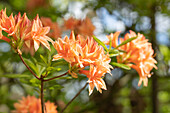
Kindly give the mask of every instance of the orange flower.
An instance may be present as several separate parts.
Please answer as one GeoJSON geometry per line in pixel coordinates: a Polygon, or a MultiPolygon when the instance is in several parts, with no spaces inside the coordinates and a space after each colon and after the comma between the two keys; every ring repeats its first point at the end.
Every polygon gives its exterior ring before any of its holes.
{"type": "Polygon", "coordinates": [[[47,35],[50,37],[57,39],[57,38],[61,36],[61,31],[57,23],[58,22],[51,22],[53,21],[49,18],[45,17],[41,17],[41,19],[43,26],[49,26],[51,30],[50,31],[47,35]]]}
{"type": "MultiPolygon", "coordinates": [[[[123,40],[123,38],[120,38],[120,43],[121,43],[126,40],[133,37],[137,37],[136,39],[118,48],[119,50],[123,50],[127,52],[117,57],[117,61],[121,63],[124,63],[133,68],[137,71],[140,77],[140,79],[138,83],[139,87],[141,85],[142,81],[144,82],[144,86],[147,86],[148,82],[148,77],[151,77],[150,71],[154,68],[157,69],[156,65],[155,65],[157,62],[153,57],[154,52],[151,46],[151,43],[148,42],[148,39],[145,39],[144,35],[143,35],[139,33],[136,36],[136,33],[132,31],[130,31],[130,35],[128,32],[125,36],[123,40]]],[[[114,47],[118,46],[118,36],[120,33],[121,32],[117,32],[113,34],[111,34],[108,36],[107,36],[109,40],[111,40],[112,47],[114,47]]],[[[109,45],[109,41],[105,43],[109,45]]]]}
{"type": "MultiPolygon", "coordinates": [[[[28,97],[23,97],[21,101],[20,99],[19,102],[14,104],[14,106],[16,110],[12,112],[17,113],[42,113],[41,106],[41,100],[36,98],[33,96],[26,96],[28,97]]],[[[55,103],[50,103],[49,101],[45,103],[45,105],[47,113],[57,113],[57,112],[56,108],[58,107],[53,104],[55,103]]]]}
{"type": "Polygon", "coordinates": [[[54,46],[58,53],[57,55],[54,55],[53,60],[57,60],[61,58],[63,58],[68,62],[71,64],[80,64],[78,65],[82,68],[88,66],[90,65],[88,64],[100,65],[107,69],[109,73],[110,69],[108,68],[112,67],[109,65],[110,59],[108,55],[105,55],[103,47],[98,45],[97,42],[95,42],[93,38],[87,38],[86,40],[78,34],[77,39],[76,41],[75,38],[73,31],[70,36],[70,38],[69,40],[67,36],[63,39],[59,38],[54,44],[54,46]]]}
{"type": "Polygon", "coordinates": [[[49,40],[52,44],[53,42],[54,41],[47,36],[45,35],[49,32],[50,28],[48,27],[43,27],[38,15],[37,16],[33,21],[32,29],[31,32],[31,36],[34,41],[34,45],[35,51],[37,51],[39,47],[40,43],[41,43],[47,48],[50,50],[52,50],[50,48],[50,44],[48,42],[49,40]]]}
{"type": "Polygon", "coordinates": [[[74,30],[75,32],[76,27],[79,25],[80,21],[76,19],[75,19],[72,17],[67,20],[65,20],[65,25],[66,29],[74,30]]]}
{"type": "Polygon", "coordinates": [[[17,34],[18,36],[19,37],[24,40],[24,41],[29,40],[31,39],[31,35],[30,32],[32,27],[32,23],[31,22],[26,15],[26,13],[23,13],[25,14],[21,17],[20,21],[21,19],[21,21],[18,28],[19,30],[19,34],[17,34]]]}
{"type": "Polygon", "coordinates": [[[0,18],[1,23],[0,21],[1,24],[0,25],[1,29],[10,34],[14,32],[15,28],[15,18],[14,20],[12,13],[9,18],[6,14],[6,8],[4,11],[2,8],[0,16],[1,20],[0,18]]]}
{"type": "Polygon", "coordinates": [[[57,50],[58,54],[53,56],[53,60],[57,60],[61,58],[63,58],[68,62],[69,62],[72,67],[69,71],[69,74],[73,75],[71,76],[77,78],[77,76],[76,72],[79,72],[86,75],[89,79],[89,81],[88,81],[90,85],[89,93],[91,94],[94,88],[94,86],[96,86],[100,93],[101,91],[102,93],[101,88],[106,90],[104,82],[101,77],[103,77],[105,73],[110,73],[110,68],[113,68],[109,64],[111,60],[108,54],[105,54],[103,47],[98,45],[97,42],[95,42],[93,38],[90,38],[84,39],[82,36],[78,35],[77,36],[75,41],[75,35],[74,37],[73,31],[68,39],[67,35],[64,39],[60,39],[60,37],[54,44],[55,49],[57,50]],[[87,66],[90,66],[90,71],[86,70],[82,70],[87,66]],[[96,84],[98,85],[94,85],[95,84],[96,84]]]}
{"type": "Polygon", "coordinates": [[[95,29],[95,27],[92,23],[90,19],[87,17],[85,19],[81,21],[81,25],[80,26],[79,25],[77,29],[79,34],[81,34],[85,36],[92,36],[95,29]]]}
{"type": "Polygon", "coordinates": [[[61,58],[64,58],[67,62],[72,63],[77,63],[79,62],[81,64],[78,60],[80,60],[76,57],[80,57],[76,55],[76,51],[80,52],[81,54],[81,49],[79,45],[77,43],[75,39],[75,37],[73,33],[73,31],[70,36],[70,40],[66,35],[64,38],[64,39],[59,38],[58,40],[54,42],[54,48],[57,50],[58,54],[53,56],[53,60],[57,60],[61,58]]]}
{"type": "Polygon", "coordinates": [[[97,66],[97,67],[93,65],[91,65],[90,68],[90,70],[80,70],[80,73],[84,74],[90,79],[87,81],[89,84],[89,95],[91,95],[93,91],[94,87],[95,86],[98,92],[99,91],[101,94],[102,92],[101,88],[102,89],[107,90],[104,80],[102,78],[106,72],[104,71],[103,70],[101,67],[97,66]]]}
{"type": "MultiPolygon", "coordinates": [[[[0,13],[0,29],[6,32],[7,34],[8,32],[8,36],[10,36],[14,34],[16,32],[18,24],[17,23],[17,22],[13,16],[13,14],[12,14],[8,17],[6,14],[6,9],[4,10],[2,9],[0,13]]],[[[16,40],[17,40],[15,36],[14,38],[16,40]]]]}
{"type": "Polygon", "coordinates": [[[70,29],[74,31],[75,31],[76,34],[80,34],[84,36],[92,36],[93,34],[94,29],[95,31],[95,27],[92,23],[91,20],[87,17],[83,20],[78,20],[71,17],[70,19],[69,17],[69,19],[65,21],[65,25],[66,29],[70,29]]]}
{"type": "Polygon", "coordinates": [[[23,45],[21,45],[23,42],[24,49],[22,50],[27,50],[25,51],[31,50],[32,55],[34,53],[33,48],[34,48],[36,52],[39,47],[40,43],[41,43],[47,48],[50,50],[50,45],[48,42],[49,40],[52,44],[53,42],[54,41],[47,36],[46,36],[48,33],[50,29],[49,27],[43,27],[41,22],[38,16],[32,21],[34,22],[31,22],[27,17],[25,12],[22,18],[20,13],[19,13],[13,17],[13,14],[10,14],[12,15],[8,17],[6,14],[6,9],[4,10],[2,9],[0,13],[0,39],[2,39],[8,42],[12,41],[13,46],[18,48],[18,47],[23,45]],[[10,36],[11,36],[9,40],[7,37],[3,36],[2,31],[4,31],[9,34],[7,35],[10,36]],[[10,40],[11,38],[15,40],[10,40]],[[18,42],[19,40],[19,43],[15,43],[18,42]]]}

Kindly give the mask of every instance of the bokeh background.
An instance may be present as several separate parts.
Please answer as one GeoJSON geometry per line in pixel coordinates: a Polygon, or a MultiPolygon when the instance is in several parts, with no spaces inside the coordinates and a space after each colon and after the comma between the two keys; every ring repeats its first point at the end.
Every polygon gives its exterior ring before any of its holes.
{"type": "MultiPolygon", "coordinates": [[[[95,26],[94,35],[103,41],[107,39],[105,36],[112,32],[122,31],[121,36],[122,36],[130,30],[142,33],[148,38],[154,48],[156,57],[155,58],[158,62],[158,70],[152,70],[153,74],[149,81],[148,87],[137,86],[139,78],[137,73],[135,70],[127,71],[117,68],[112,71],[113,76],[107,75],[105,79],[108,91],[103,91],[103,95],[95,90],[91,96],[88,95],[88,88],[86,88],[66,110],[65,113],[170,113],[170,40],[170,0],[0,0],[0,10],[6,8],[8,16],[12,13],[17,15],[18,11],[22,13],[26,12],[29,19],[33,19],[38,13],[40,17],[49,17],[60,28],[55,28],[58,35],[62,37],[69,35],[70,31],[64,28],[64,21],[72,17],[78,19],[84,19],[87,17],[91,19],[93,25],[95,26]]],[[[20,77],[22,74],[32,76],[26,69],[17,55],[7,43],[3,41],[0,41],[0,112],[4,113],[8,113],[15,109],[14,108],[13,104],[19,100],[23,96],[32,95],[39,96],[39,89],[35,79],[31,79],[26,76],[20,77]]],[[[49,100],[58,106],[57,110],[60,111],[79,90],[83,87],[87,80],[84,76],[77,79],[72,79],[68,77],[65,79],[56,80],[46,85],[45,94],[45,100],[49,100]],[[51,85],[54,87],[47,87],[51,85]]],[[[39,58],[38,53],[42,54],[46,54],[46,50],[40,48],[34,57],[38,59],[39,58]]],[[[24,54],[24,57],[31,58],[31,54],[24,54]]],[[[94,26],[90,26],[85,29],[90,29],[94,26]]]]}

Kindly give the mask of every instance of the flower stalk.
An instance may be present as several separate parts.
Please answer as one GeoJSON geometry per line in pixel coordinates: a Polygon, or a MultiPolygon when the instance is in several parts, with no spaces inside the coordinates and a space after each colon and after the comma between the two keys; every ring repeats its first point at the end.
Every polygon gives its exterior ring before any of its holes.
{"type": "Polygon", "coordinates": [[[17,51],[20,58],[23,63],[32,74],[39,80],[41,80],[30,68],[25,62],[23,58],[22,57],[21,53],[20,53],[18,49],[17,51]]]}
{"type": "Polygon", "coordinates": [[[41,105],[42,113],[44,113],[44,100],[43,97],[44,99],[43,90],[44,85],[43,82],[44,84],[44,79],[42,75],[41,74],[41,79],[40,77],[41,83],[41,105]]]}
{"type": "Polygon", "coordinates": [[[83,88],[81,88],[79,92],[72,98],[62,110],[60,113],[63,113],[66,108],[76,99],[76,96],[77,98],[84,89],[85,89],[88,84],[89,83],[86,83],[83,88]]]}

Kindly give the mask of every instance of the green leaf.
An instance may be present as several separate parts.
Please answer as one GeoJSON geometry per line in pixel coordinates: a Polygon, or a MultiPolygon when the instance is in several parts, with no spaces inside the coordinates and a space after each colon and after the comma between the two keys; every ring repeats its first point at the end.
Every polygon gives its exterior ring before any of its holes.
{"type": "Polygon", "coordinates": [[[69,76],[65,77],[60,77],[55,79],[73,79],[73,77],[69,76]]]}
{"type": "Polygon", "coordinates": [[[41,62],[37,62],[37,64],[43,67],[47,67],[45,66],[47,65],[41,62]]]}
{"type": "Polygon", "coordinates": [[[50,86],[45,89],[50,89],[51,90],[56,89],[54,90],[65,88],[63,86],[59,85],[52,85],[54,86],[50,86]]]}
{"type": "Polygon", "coordinates": [[[100,45],[103,46],[103,47],[108,53],[108,49],[103,42],[98,39],[98,38],[93,35],[94,40],[100,45]]]}
{"type": "Polygon", "coordinates": [[[47,70],[48,71],[54,70],[55,71],[61,71],[63,69],[60,67],[48,67],[47,70]]]}
{"type": "Polygon", "coordinates": [[[54,62],[53,62],[52,66],[54,67],[60,65],[67,65],[69,63],[67,62],[63,59],[62,59],[54,62]]]}
{"type": "Polygon", "coordinates": [[[50,52],[48,50],[47,55],[47,62],[50,66],[51,64],[51,62],[52,60],[50,52]]]}
{"type": "Polygon", "coordinates": [[[45,56],[41,55],[40,56],[40,57],[45,64],[47,64],[47,59],[43,57],[45,56]]]}
{"type": "Polygon", "coordinates": [[[114,49],[111,49],[109,52],[110,57],[112,57],[120,55],[126,52],[126,51],[114,49]]]}
{"type": "Polygon", "coordinates": [[[31,60],[24,58],[23,58],[27,65],[35,71],[37,75],[37,68],[31,60]]]}
{"type": "Polygon", "coordinates": [[[40,86],[41,83],[40,80],[39,80],[35,78],[33,79],[31,79],[30,82],[32,85],[37,87],[40,86]]]}
{"type": "Polygon", "coordinates": [[[111,62],[110,64],[124,69],[128,70],[132,69],[130,67],[124,64],[117,63],[115,62],[111,62]]]}
{"type": "Polygon", "coordinates": [[[54,80],[52,81],[45,82],[44,87],[44,89],[49,89],[51,90],[56,89],[60,89],[64,87],[59,84],[54,80]]]}
{"type": "Polygon", "coordinates": [[[130,38],[124,41],[119,45],[116,47],[114,48],[117,49],[119,47],[124,45],[128,43],[129,42],[130,42],[138,37],[132,37],[134,38],[130,38]]]}
{"type": "Polygon", "coordinates": [[[120,54],[119,50],[115,49],[113,49],[109,51],[110,58],[111,57],[112,57],[120,55],[120,54]]]}
{"type": "Polygon", "coordinates": [[[38,65],[37,63],[37,70],[38,68],[37,74],[38,76],[42,76],[41,75],[45,70],[47,68],[40,66],[42,65],[38,65]]]}
{"type": "Polygon", "coordinates": [[[23,74],[6,74],[4,75],[0,75],[0,77],[15,78],[27,78],[31,77],[31,75],[23,74]]]}
{"type": "Polygon", "coordinates": [[[2,35],[8,38],[8,33],[2,30],[2,35]]]}

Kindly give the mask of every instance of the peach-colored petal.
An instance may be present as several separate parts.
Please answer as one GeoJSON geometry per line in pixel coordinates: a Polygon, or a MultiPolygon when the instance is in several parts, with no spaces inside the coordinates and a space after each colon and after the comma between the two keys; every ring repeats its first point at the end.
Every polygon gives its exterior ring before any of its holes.
{"type": "Polygon", "coordinates": [[[62,58],[62,56],[58,54],[53,56],[53,60],[52,61],[58,60],[62,58]]]}
{"type": "Polygon", "coordinates": [[[35,51],[37,51],[39,47],[40,43],[39,41],[34,40],[34,45],[35,51]]]}

